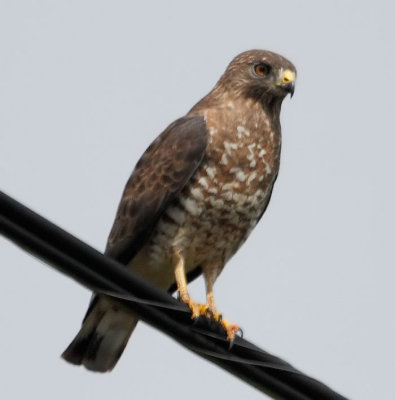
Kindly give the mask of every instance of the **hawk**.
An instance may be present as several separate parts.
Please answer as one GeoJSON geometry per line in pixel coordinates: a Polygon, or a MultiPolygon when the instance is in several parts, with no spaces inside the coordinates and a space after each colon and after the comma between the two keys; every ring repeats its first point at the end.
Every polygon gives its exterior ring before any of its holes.
{"type": "MultiPolygon", "coordinates": [[[[287,94],[293,94],[296,74],[293,64],[280,55],[265,50],[250,50],[235,57],[211,92],[194,106],[186,115],[169,125],[147,149],[137,164],[125,187],[108,240],[105,254],[123,264],[157,286],[168,291],[178,290],[180,300],[190,307],[193,318],[203,314],[209,316],[223,325],[230,341],[235,335],[239,327],[222,318],[215,305],[212,286],[227,262],[247,238],[266,210],[279,169],[281,141],[280,110],[282,102],[287,94]],[[206,286],[206,304],[198,304],[189,297],[187,283],[202,273],[206,286]]],[[[62,356],[68,361],[94,371],[106,372],[112,369],[119,359],[138,320],[136,316],[119,307],[104,296],[94,296],[79,332],[62,356]]]]}

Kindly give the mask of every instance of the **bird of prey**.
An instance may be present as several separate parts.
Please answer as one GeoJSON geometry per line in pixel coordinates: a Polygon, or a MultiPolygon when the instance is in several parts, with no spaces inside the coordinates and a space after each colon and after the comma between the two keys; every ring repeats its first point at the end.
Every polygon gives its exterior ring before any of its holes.
{"type": "MultiPolygon", "coordinates": [[[[244,242],[267,208],[278,172],[281,146],[280,107],[285,96],[294,92],[296,70],[292,63],[280,55],[265,50],[250,50],[235,57],[210,93],[200,101],[183,117],[170,124],[147,149],[138,162],[125,187],[108,240],[105,254],[122,263],[152,283],[167,291],[178,290],[180,300],[190,307],[193,319],[203,314],[223,324],[229,340],[234,338],[239,327],[222,318],[215,305],[213,291],[214,282],[228,261],[244,242]],[[207,304],[198,304],[190,298],[186,283],[201,273],[205,278],[207,304]]],[[[62,356],[69,362],[84,366],[90,370],[103,372],[111,370],[118,361],[139,318],[102,296],[96,296],[92,301],[79,332],[62,356]]]]}

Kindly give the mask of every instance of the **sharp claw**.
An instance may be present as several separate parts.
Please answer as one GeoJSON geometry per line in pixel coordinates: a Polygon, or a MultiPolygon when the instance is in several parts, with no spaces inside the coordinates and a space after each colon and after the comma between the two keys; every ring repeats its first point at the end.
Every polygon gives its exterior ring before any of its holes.
{"type": "Polygon", "coordinates": [[[230,322],[225,319],[222,319],[221,324],[223,328],[224,328],[227,335],[227,339],[229,342],[233,341],[236,335],[240,330],[240,329],[238,325],[229,323],[230,322]]]}
{"type": "Polygon", "coordinates": [[[229,339],[229,335],[227,338],[228,342],[229,340],[229,345],[228,350],[230,351],[232,348],[235,342],[236,336],[243,338],[243,330],[240,328],[238,328],[233,337],[229,339]]]}
{"type": "Polygon", "coordinates": [[[216,322],[221,323],[222,319],[222,314],[221,314],[217,312],[212,310],[213,309],[208,309],[208,314],[207,316],[212,319],[216,322]]]}

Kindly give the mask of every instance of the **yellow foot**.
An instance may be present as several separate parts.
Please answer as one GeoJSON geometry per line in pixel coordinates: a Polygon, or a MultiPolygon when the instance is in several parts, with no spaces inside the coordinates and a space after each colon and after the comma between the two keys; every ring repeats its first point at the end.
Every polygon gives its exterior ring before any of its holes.
{"type": "Polygon", "coordinates": [[[240,330],[239,326],[235,324],[231,324],[228,320],[222,318],[222,314],[218,313],[215,309],[215,311],[209,310],[209,312],[214,320],[219,323],[221,324],[221,325],[225,330],[227,335],[227,339],[228,341],[232,341],[240,330]]]}
{"type": "Polygon", "coordinates": [[[230,323],[229,321],[225,319],[221,319],[220,323],[225,330],[227,334],[227,339],[228,341],[232,341],[240,330],[239,326],[235,324],[230,323]]]}
{"type": "Polygon", "coordinates": [[[197,303],[190,299],[184,301],[188,306],[190,309],[192,313],[191,319],[192,318],[193,319],[197,318],[201,316],[207,316],[209,308],[207,304],[201,304],[197,303]]]}

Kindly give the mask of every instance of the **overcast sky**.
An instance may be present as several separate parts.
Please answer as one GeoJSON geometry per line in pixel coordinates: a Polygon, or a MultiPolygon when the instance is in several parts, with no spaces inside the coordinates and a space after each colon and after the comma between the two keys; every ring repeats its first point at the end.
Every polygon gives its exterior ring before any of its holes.
{"type": "MultiPolygon", "coordinates": [[[[185,113],[211,89],[232,58],[241,51],[259,47],[285,54],[299,69],[295,98],[285,100],[282,110],[283,144],[281,169],[270,206],[248,241],[230,262],[216,284],[217,306],[229,319],[240,324],[247,339],[281,357],[352,399],[395,399],[394,242],[394,174],[395,10],[392,1],[189,1],[144,2],[116,1],[0,1],[0,189],[101,251],[105,243],[124,184],[142,151],[171,122],[185,113]]],[[[0,398],[11,400],[26,398],[57,399],[171,399],[185,391],[188,399],[262,399],[261,393],[194,355],[143,323],[139,325],[116,369],[108,375],[94,374],[65,363],[59,356],[79,328],[91,293],[0,237],[0,283],[0,398]]],[[[192,294],[199,299],[205,298],[202,283],[192,284],[192,294]]]]}

